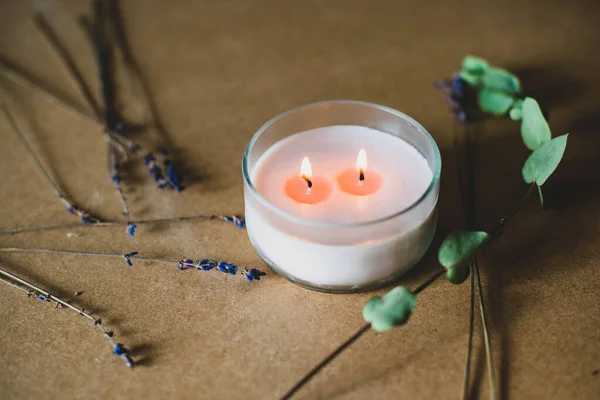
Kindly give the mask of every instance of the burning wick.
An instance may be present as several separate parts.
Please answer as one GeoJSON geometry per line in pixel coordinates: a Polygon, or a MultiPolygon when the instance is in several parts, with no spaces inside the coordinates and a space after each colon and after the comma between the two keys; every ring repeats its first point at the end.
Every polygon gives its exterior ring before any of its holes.
{"type": "Polygon", "coordinates": [[[359,181],[362,183],[365,179],[364,170],[366,169],[367,165],[367,158],[366,151],[362,148],[359,152],[357,159],[356,168],[359,173],[359,181]]]}
{"type": "Polygon", "coordinates": [[[309,191],[312,187],[312,182],[310,178],[312,177],[312,170],[308,157],[304,157],[302,161],[301,168],[301,177],[306,181],[308,186],[309,191]]]}

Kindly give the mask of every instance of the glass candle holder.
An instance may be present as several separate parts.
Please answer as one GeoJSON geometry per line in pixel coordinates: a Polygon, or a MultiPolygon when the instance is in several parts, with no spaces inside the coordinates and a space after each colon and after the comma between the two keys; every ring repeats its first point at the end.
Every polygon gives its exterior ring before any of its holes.
{"type": "Polygon", "coordinates": [[[246,226],[250,240],[260,256],[276,272],[294,283],[313,290],[335,293],[342,293],[372,290],[386,285],[396,280],[420,260],[430,245],[436,228],[441,160],[438,147],[428,132],[415,120],[400,112],[380,105],[355,101],[326,101],[303,106],[284,113],[270,120],[259,129],[246,147],[242,161],[244,185],[246,226]],[[273,203],[257,187],[261,159],[269,149],[298,133],[325,127],[335,127],[343,130],[344,126],[370,128],[397,139],[386,137],[385,140],[402,140],[418,151],[431,171],[421,193],[409,204],[404,204],[385,215],[356,222],[322,220],[305,218],[273,203]]]}

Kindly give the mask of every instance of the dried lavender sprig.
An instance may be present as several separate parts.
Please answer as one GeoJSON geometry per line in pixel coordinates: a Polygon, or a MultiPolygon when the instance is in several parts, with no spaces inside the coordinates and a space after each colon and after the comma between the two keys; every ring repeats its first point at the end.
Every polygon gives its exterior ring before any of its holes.
{"type": "MultiPolygon", "coordinates": [[[[12,247],[8,248],[0,248],[0,252],[18,252],[41,253],[50,253],[92,256],[115,258],[123,258],[128,266],[133,266],[132,259],[155,262],[175,264],[179,270],[194,269],[206,271],[216,270],[223,273],[231,275],[237,275],[239,269],[237,265],[222,260],[202,259],[195,263],[192,259],[187,258],[181,259],[170,259],[140,256],[137,251],[122,254],[90,251],[84,251],[63,249],[29,248],[12,247]]],[[[255,268],[246,268],[242,271],[241,275],[250,281],[257,280],[266,275],[266,273],[255,268]]]]}
{"type": "MultiPolygon", "coordinates": [[[[93,123],[93,125],[105,129],[103,125],[94,117],[89,116],[85,112],[80,110],[75,106],[71,104],[46,88],[37,83],[32,79],[10,66],[4,61],[0,59],[0,72],[2,72],[11,80],[19,85],[31,88],[40,95],[43,99],[81,119],[93,123]]],[[[115,132],[111,132],[110,135],[112,142],[116,149],[120,152],[122,156],[126,158],[128,153],[134,155],[143,148],[140,145],[115,132]]]]}
{"type": "MultiPolygon", "coordinates": [[[[58,95],[15,68],[4,60],[0,59],[0,70],[8,79],[21,86],[30,88],[51,104],[59,108],[84,121],[91,122],[93,126],[105,131],[105,127],[103,123],[98,120],[98,116],[93,117],[89,115],[84,111],[80,110],[77,106],[62,98],[58,95]]],[[[131,154],[135,154],[143,148],[140,145],[130,140],[124,136],[116,132],[110,132],[114,144],[125,158],[128,152],[131,154]]]]}
{"type": "MultiPolygon", "coordinates": [[[[50,47],[64,64],[75,86],[79,89],[98,120],[101,120],[102,111],[100,107],[95,100],[92,92],[65,46],[61,42],[57,34],[41,12],[37,11],[32,18],[35,26],[42,35],[50,47]]],[[[108,144],[108,151],[107,155],[109,166],[109,177],[115,186],[117,195],[123,207],[123,211],[129,222],[129,209],[118,176],[118,172],[113,170],[110,166],[114,164],[113,160],[118,160],[118,156],[113,141],[113,130],[107,125],[105,132],[108,144]]]]}
{"type": "Polygon", "coordinates": [[[237,216],[211,215],[201,215],[197,216],[190,216],[167,218],[155,219],[137,220],[133,223],[128,224],[126,221],[109,221],[96,223],[92,225],[74,224],[65,224],[47,225],[31,226],[12,228],[8,228],[0,230],[0,235],[5,234],[10,234],[42,230],[57,229],[68,229],[84,227],[105,227],[131,225],[147,224],[160,223],[184,222],[198,220],[221,220],[226,222],[235,224],[238,228],[243,229],[245,228],[245,218],[237,216]]]}
{"type": "Polygon", "coordinates": [[[472,115],[472,100],[469,95],[469,85],[456,73],[452,79],[440,80],[434,82],[434,86],[445,91],[446,95],[445,100],[452,114],[461,122],[466,122],[472,115]]]}
{"type": "MultiPolygon", "coordinates": [[[[110,65],[112,61],[112,48],[108,45],[104,36],[104,15],[103,2],[99,1],[94,1],[94,23],[92,24],[88,18],[83,16],[78,19],[80,25],[96,51],[97,59],[97,65],[101,79],[101,85],[103,89],[103,95],[105,106],[105,121],[107,128],[116,139],[125,142],[129,142],[128,146],[132,153],[142,150],[140,146],[131,142],[121,134],[124,124],[119,119],[116,112],[114,82],[110,69],[110,65]]],[[[156,184],[159,189],[169,188],[178,192],[182,190],[179,177],[175,174],[172,161],[167,156],[165,146],[159,145],[156,150],[164,157],[163,163],[166,173],[166,178],[161,167],[157,163],[153,153],[146,151],[143,160],[156,184]]],[[[148,126],[151,131],[156,128],[153,126],[148,126]]],[[[152,125],[156,122],[150,121],[152,125]]]]}
{"type": "Polygon", "coordinates": [[[141,108],[150,133],[155,140],[157,153],[162,157],[163,165],[164,166],[169,187],[177,192],[183,190],[181,175],[177,174],[173,157],[169,153],[167,149],[168,136],[164,127],[160,119],[148,85],[139,66],[135,61],[130,50],[126,39],[124,26],[121,13],[118,4],[118,0],[112,0],[108,2],[109,21],[112,26],[116,44],[116,49],[120,55],[125,65],[125,78],[136,98],[143,103],[141,108]]]}
{"type": "Polygon", "coordinates": [[[113,332],[108,330],[104,327],[100,318],[96,318],[91,314],[87,312],[84,308],[77,308],[69,302],[62,299],[42,289],[7,271],[0,269],[0,274],[5,277],[0,277],[0,281],[5,283],[26,293],[30,297],[34,296],[37,299],[44,302],[50,302],[56,304],[56,308],[61,308],[66,307],[91,320],[94,324],[110,342],[113,348],[113,353],[123,359],[128,367],[132,368],[135,364],[134,360],[129,355],[129,350],[122,344],[116,342],[113,338],[113,332]]]}
{"type": "Polygon", "coordinates": [[[26,74],[4,59],[0,59],[0,71],[5,77],[19,86],[29,88],[41,96],[46,101],[62,109],[81,120],[91,122],[93,126],[103,129],[103,125],[93,116],[88,115],[86,111],[82,110],[76,105],[62,98],[41,83],[26,74]]]}
{"type": "Polygon", "coordinates": [[[110,138],[107,143],[108,149],[107,153],[109,154],[108,163],[109,174],[112,182],[114,186],[120,200],[127,223],[130,224],[130,212],[129,207],[127,202],[121,185],[120,168],[120,164],[114,147],[115,145],[114,141],[110,138]]]}
{"type": "Polygon", "coordinates": [[[84,224],[94,224],[100,222],[100,219],[92,216],[77,206],[66,197],[56,182],[51,178],[31,147],[16,123],[16,122],[2,96],[0,94],[0,106],[13,132],[17,137],[34,165],[41,173],[44,178],[51,188],[54,193],[65,206],[69,213],[77,215],[84,224]]]}

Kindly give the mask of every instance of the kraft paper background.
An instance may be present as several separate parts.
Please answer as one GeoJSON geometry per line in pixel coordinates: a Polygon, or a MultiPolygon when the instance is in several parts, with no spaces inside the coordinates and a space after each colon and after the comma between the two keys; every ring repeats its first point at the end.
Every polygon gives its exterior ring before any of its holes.
{"type": "MultiPolygon", "coordinates": [[[[597,399],[600,394],[600,197],[598,155],[600,140],[600,7],[596,1],[356,1],[352,0],[254,1],[175,1],[123,0],[122,5],[129,42],[153,90],[159,110],[186,169],[187,189],[180,194],[157,191],[143,167],[133,168],[124,182],[134,219],[202,214],[243,213],[241,154],[251,136],[268,118],[305,103],[329,99],[355,99],[382,104],[405,112],[422,123],[439,143],[443,158],[439,230],[433,249],[447,232],[464,226],[460,211],[452,137],[452,121],[440,92],[432,87],[433,80],[451,76],[465,54],[477,54],[520,75],[525,89],[550,108],[553,134],[571,133],[564,161],[545,189],[548,208],[543,214],[535,198],[480,258],[491,328],[498,383],[505,399],[597,399]]],[[[239,276],[176,270],[176,266],[136,261],[131,269],[121,260],[62,255],[0,254],[0,265],[98,315],[123,343],[133,348],[141,366],[129,371],[90,322],[67,310],[55,310],[6,285],[0,285],[0,398],[5,399],[159,399],[276,399],[316,363],[360,327],[362,305],[373,294],[329,295],[303,290],[272,273],[252,286],[239,276]]],[[[368,333],[298,393],[297,399],[460,399],[468,328],[468,283],[457,287],[442,279],[419,296],[417,308],[408,325],[385,334],[368,333]]],[[[2,92],[28,138],[48,169],[77,203],[106,219],[121,219],[119,204],[105,169],[105,142],[99,129],[44,101],[39,95],[0,78],[2,92]]],[[[265,269],[244,232],[221,222],[193,222],[139,227],[134,239],[125,235],[124,228],[56,230],[0,236],[0,247],[23,246],[105,251],[171,258],[219,258],[265,269]]],[[[98,94],[94,57],[74,18],[90,11],[87,1],[0,1],[0,6],[0,53],[70,101],[85,105],[61,64],[30,22],[34,3],[43,8],[98,94]]],[[[488,228],[517,203],[526,189],[519,170],[528,153],[521,142],[518,124],[500,119],[486,123],[476,135],[477,225],[488,228]]],[[[57,201],[2,118],[0,125],[0,227],[76,222],[57,201]]],[[[488,386],[479,324],[474,357],[473,398],[487,398],[488,386]]],[[[431,254],[400,283],[414,288],[438,267],[431,254]]],[[[120,105],[131,112],[131,97],[124,89],[120,105]]],[[[141,134],[135,139],[149,144],[147,135],[141,134]]]]}

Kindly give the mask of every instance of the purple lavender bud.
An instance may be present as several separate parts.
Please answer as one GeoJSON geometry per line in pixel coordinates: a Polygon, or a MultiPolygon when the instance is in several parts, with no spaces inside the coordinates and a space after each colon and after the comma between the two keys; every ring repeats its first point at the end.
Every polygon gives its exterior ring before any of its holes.
{"type": "Polygon", "coordinates": [[[112,182],[116,185],[119,185],[120,183],[120,179],[118,175],[116,174],[112,175],[111,178],[112,182]]]}
{"type": "Polygon", "coordinates": [[[227,273],[231,274],[232,275],[236,275],[237,271],[238,271],[238,267],[236,265],[232,264],[228,264],[227,267],[227,273]]]}
{"type": "Polygon", "coordinates": [[[457,76],[453,79],[452,84],[452,90],[453,94],[457,95],[462,97],[466,92],[468,90],[468,86],[467,82],[463,79],[457,76]]]}
{"type": "Polygon", "coordinates": [[[137,224],[133,223],[127,226],[127,231],[126,229],[127,234],[133,237],[135,233],[135,229],[137,228],[137,224]]]}
{"type": "Polygon", "coordinates": [[[192,259],[185,259],[183,260],[184,268],[193,268],[193,265],[194,263],[192,259]]]}
{"type": "Polygon", "coordinates": [[[129,253],[128,252],[128,257],[134,257],[140,253],[136,251],[134,251],[129,253]]]}
{"type": "Polygon", "coordinates": [[[92,224],[96,222],[94,219],[89,216],[85,214],[82,214],[80,218],[82,222],[88,224],[92,224]]]}
{"type": "Polygon", "coordinates": [[[46,299],[44,296],[40,295],[37,296],[38,300],[43,301],[47,300],[46,299]]]}
{"type": "Polygon", "coordinates": [[[132,263],[129,257],[125,257],[125,258],[127,265],[131,267],[132,265],[132,263]]]}
{"type": "Polygon", "coordinates": [[[135,364],[133,359],[129,356],[125,356],[124,358],[128,367],[131,368],[133,368],[135,364]]]}
{"type": "Polygon", "coordinates": [[[228,272],[228,264],[224,261],[219,261],[217,265],[217,269],[221,272],[226,273],[228,272]]]}
{"type": "Polygon", "coordinates": [[[142,148],[139,145],[134,143],[129,148],[129,152],[134,155],[138,153],[137,152],[142,148]]]}
{"type": "Polygon", "coordinates": [[[245,218],[236,218],[235,223],[236,226],[241,229],[245,228],[245,218]]]}
{"type": "Polygon", "coordinates": [[[234,217],[230,216],[224,216],[224,220],[228,222],[234,222],[235,218],[234,220],[234,217]]]}
{"type": "Polygon", "coordinates": [[[113,351],[115,355],[120,356],[126,355],[129,354],[129,350],[122,344],[118,343],[120,344],[116,344],[113,351]]]}
{"type": "Polygon", "coordinates": [[[143,159],[143,163],[146,165],[148,165],[156,160],[153,154],[152,153],[148,153],[143,159]]]}
{"type": "Polygon", "coordinates": [[[69,206],[67,209],[67,211],[71,214],[75,214],[75,210],[73,206],[69,206]]]}
{"type": "Polygon", "coordinates": [[[160,182],[159,184],[158,182],[157,188],[160,189],[164,189],[167,184],[166,182],[160,182]]]}
{"type": "Polygon", "coordinates": [[[204,271],[209,271],[213,269],[216,265],[215,261],[210,261],[207,259],[200,262],[199,262],[198,266],[204,271]]]}
{"type": "Polygon", "coordinates": [[[252,281],[253,280],[260,280],[260,276],[265,276],[267,274],[255,268],[251,268],[249,269],[244,271],[244,274],[248,280],[252,281]]]}

